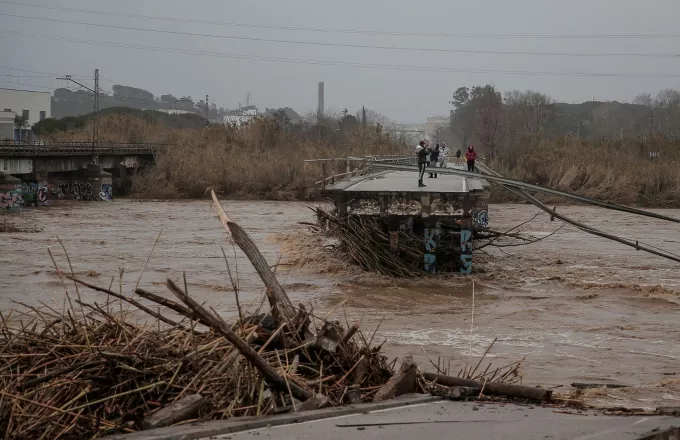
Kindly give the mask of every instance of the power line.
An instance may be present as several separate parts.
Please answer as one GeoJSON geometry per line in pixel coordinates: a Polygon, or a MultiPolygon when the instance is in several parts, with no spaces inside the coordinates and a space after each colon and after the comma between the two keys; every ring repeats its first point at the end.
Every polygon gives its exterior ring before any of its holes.
{"type": "Polygon", "coordinates": [[[413,71],[469,73],[509,75],[544,76],[610,77],[633,78],[680,78],[680,74],[648,73],[620,73],[578,72],[532,71],[482,69],[464,69],[430,66],[419,66],[341,62],[321,60],[260,56],[254,55],[216,52],[143,45],[91,40],[77,39],[39,34],[27,33],[0,29],[0,33],[63,41],[76,42],[76,43],[111,47],[127,48],[150,51],[226,58],[265,61],[284,63],[319,65],[396,70],[413,71]]]}
{"type": "MultiPolygon", "coordinates": [[[[29,70],[16,68],[7,66],[0,66],[0,68],[17,71],[44,75],[55,76],[59,76],[64,74],[62,73],[41,72],[37,71],[29,70]]],[[[77,77],[82,78],[85,76],[80,76],[73,75],[71,76],[75,78],[77,77]]]]}
{"type": "Polygon", "coordinates": [[[432,37],[461,38],[509,38],[530,39],[534,38],[543,39],[629,39],[634,38],[642,39],[657,38],[680,38],[680,34],[490,34],[468,33],[436,33],[368,30],[333,28],[299,27],[291,26],[212,21],[181,18],[101,11],[86,9],[71,8],[40,4],[29,4],[8,0],[0,0],[0,4],[10,4],[25,7],[100,15],[163,21],[246,28],[271,29],[293,31],[377,35],[432,37]]]}
{"type": "Polygon", "coordinates": [[[126,30],[155,33],[214,38],[287,44],[367,49],[426,52],[481,54],[510,55],[544,56],[587,57],[634,57],[657,58],[676,58],[679,54],[669,53],[590,53],[556,52],[508,51],[461,49],[433,48],[354,44],[346,43],[331,43],[312,41],[274,39],[213,34],[144,28],[67,20],[0,13],[0,16],[32,20],[97,27],[121,30],[126,30]]]}
{"type": "Polygon", "coordinates": [[[54,90],[53,88],[49,87],[40,86],[36,85],[32,85],[15,82],[0,80],[0,84],[1,83],[11,84],[24,87],[37,88],[50,90],[54,90]]]}

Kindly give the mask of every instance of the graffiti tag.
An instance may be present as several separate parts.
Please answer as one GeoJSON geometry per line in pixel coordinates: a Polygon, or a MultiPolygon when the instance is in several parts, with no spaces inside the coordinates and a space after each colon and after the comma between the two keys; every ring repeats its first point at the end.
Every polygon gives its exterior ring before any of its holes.
{"type": "Polygon", "coordinates": [[[104,201],[112,201],[112,188],[110,184],[102,184],[101,187],[101,191],[99,194],[101,200],[104,201]]]}
{"type": "Polygon", "coordinates": [[[427,272],[434,273],[436,270],[436,258],[437,242],[439,238],[440,233],[439,228],[425,228],[424,233],[425,243],[424,266],[424,270],[427,272]]]}
{"type": "Polygon", "coordinates": [[[461,253],[460,257],[461,261],[460,272],[462,274],[470,274],[472,269],[472,239],[473,235],[471,230],[461,230],[460,242],[461,246],[461,253]]]}

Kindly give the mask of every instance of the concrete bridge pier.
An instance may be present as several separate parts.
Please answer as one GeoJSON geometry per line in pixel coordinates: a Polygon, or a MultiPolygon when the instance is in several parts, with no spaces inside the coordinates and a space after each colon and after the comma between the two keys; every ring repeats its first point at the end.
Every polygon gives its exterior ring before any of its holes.
{"type": "Polygon", "coordinates": [[[13,212],[17,212],[21,211],[22,201],[21,179],[14,177],[7,173],[0,171],[0,211],[13,212]]]}
{"type": "Polygon", "coordinates": [[[89,201],[111,201],[113,197],[112,194],[112,174],[103,170],[102,165],[96,164],[89,164],[84,168],[69,172],[63,173],[51,179],[51,189],[50,194],[59,199],[67,199],[89,201]]]}

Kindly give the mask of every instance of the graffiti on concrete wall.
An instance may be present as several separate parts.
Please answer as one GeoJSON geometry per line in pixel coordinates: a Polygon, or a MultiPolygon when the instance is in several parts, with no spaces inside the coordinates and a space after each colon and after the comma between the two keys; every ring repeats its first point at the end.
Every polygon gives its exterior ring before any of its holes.
{"type": "Polygon", "coordinates": [[[101,186],[101,190],[99,194],[101,200],[104,201],[112,201],[112,188],[111,184],[102,184],[101,186]]]}
{"type": "Polygon", "coordinates": [[[477,210],[473,212],[473,230],[480,230],[487,229],[489,225],[488,212],[488,205],[485,203],[479,203],[477,206],[477,210]]]}
{"type": "Polygon", "coordinates": [[[92,184],[88,183],[70,182],[62,182],[57,185],[57,198],[71,198],[77,200],[91,200],[93,195],[93,188],[92,184]]]}
{"type": "Polygon", "coordinates": [[[16,188],[12,189],[0,189],[0,208],[12,212],[17,212],[21,211],[22,206],[23,202],[21,187],[17,186],[16,188]]]}
{"type": "Polygon", "coordinates": [[[478,211],[474,213],[473,218],[473,225],[474,229],[479,230],[488,228],[488,210],[481,210],[483,211],[478,211]]]}
{"type": "Polygon", "coordinates": [[[23,182],[21,185],[21,189],[23,201],[25,205],[43,206],[47,204],[48,194],[48,184],[45,182],[23,182]]]}
{"type": "Polygon", "coordinates": [[[440,229],[437,227],[433,228],[425,228],[424,233],[425,243],[424,266],[424,270],[427,272],[432,273],[436,272],[436,258],[437,244],[439,240],[440,236],[440,229]]]}
{"type": "Polygon", "coordinates": [[[460,272],[463,274],[470,274],[472,269],[472,254],[473,236],[472,231],[463,229],[460,236],[461,252],[460,257],[461,261],[460,272]]]}

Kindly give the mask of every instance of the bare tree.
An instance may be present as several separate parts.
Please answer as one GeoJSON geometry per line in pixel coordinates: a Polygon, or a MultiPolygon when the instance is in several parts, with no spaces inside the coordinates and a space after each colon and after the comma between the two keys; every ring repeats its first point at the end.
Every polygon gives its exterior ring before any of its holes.
{"type": "Polygon", "coordinates": [[[356,112],[356,118],[359,120],[365,121],[365,124],[370,125],[377,125],[384,126],[390,122],[389,118],[383,114],[373,110],[367,109],[363,109],[356,112]]]}
{"type": "Polygon", "coordinates": [[[672,138],[680,122],[680,90],[668,88],[660,91],[657,95],[657,105],[664,109],[664,115],[659,114],[657,117],[659,121],[659,126],[665,122],[667,135],[672,138]]]}
{"type": "Polygon", "coordinates": [[[548,95],[530,90],[524,91],[513,90],[505,95],[505,103],[507,107],[509,121],[514,131],[521,135],[533,135],[544,134],[547,130],[555,115],[555,111],[554,107],[555,101],[548,95]]]}
{"type": "Polygon", "coordinates": [[[498,146],[507,133],[507,127],[505,110],[502,103],[501,93],[497,91],[493,85],[488,85],[484,86],[477,86],[472,89],[469,105],[474,109],[473,127],[473,132],[475,136],[480,142],[487,152],[492,158],[496,156],[498,146]]]}

